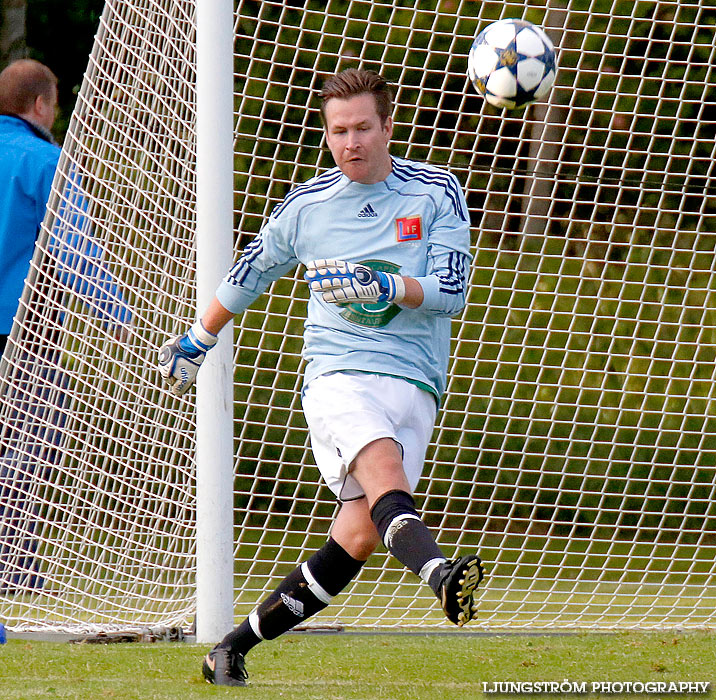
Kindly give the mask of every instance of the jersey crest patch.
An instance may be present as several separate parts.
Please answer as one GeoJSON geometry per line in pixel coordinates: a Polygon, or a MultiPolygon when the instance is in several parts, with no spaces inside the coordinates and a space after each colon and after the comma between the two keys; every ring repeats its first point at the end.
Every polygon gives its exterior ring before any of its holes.
{"type": "Polygon", "coordinates": [[[401,242],[418,241],[422,240],[421,216],[415,216],[413,217],[404,217],[396,219],[396,236],[397,242],[401,242]]]}

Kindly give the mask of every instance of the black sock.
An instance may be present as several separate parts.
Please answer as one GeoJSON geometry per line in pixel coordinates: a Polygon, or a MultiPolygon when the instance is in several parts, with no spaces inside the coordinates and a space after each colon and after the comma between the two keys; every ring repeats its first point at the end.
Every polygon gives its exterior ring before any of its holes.
{"type": "Polygon", "coordinates": [[[325,545],[310,557],[308,561],[293,570],[244,622],[221,641],[220,646],[230,647],[233,652],[244,655],[262,640],[274,639],[326,607],[332,597],[341,592],[359,572],[364,563],[353,558],[330,537],[325,545]]]}
{"type": "Polygon", "coordinates": [[[391,554],[413,572],[427,582],[430,574],[435,570],[435,565],[446,558],[436,543],[430,532],[420,518],[411,495],[404,491],[396,490],[388,492],[379,498],[371,509],[371,517],[384,544],[391,554]]]}
{"type": "Polygon", "coordinates": [[[365,562],[355,559],[344,550],[333,538],[329,537],[323,547],[312,555],[307,561],[307,565],[314,577],[330,596],[335,596],[345,589],[348,585],[357,575],[365,562]]]}
{"type": "Polygon", "coordinates": [[[262,640],[253,631],[247,618],[237,627],[223,638],[219,645],[221,647],[229,648],[234,652],[245,656],[248,652],[262,640]]]}

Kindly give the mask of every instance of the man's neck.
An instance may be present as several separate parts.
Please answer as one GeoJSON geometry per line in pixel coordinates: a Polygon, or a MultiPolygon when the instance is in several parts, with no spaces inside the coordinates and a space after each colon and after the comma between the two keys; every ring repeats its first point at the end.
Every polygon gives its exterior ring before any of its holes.
{"type": "Polygon", "coordinates": [[[25,115],[10,114],[5,116],[13,117],[22,121],[40,138],[56,146],[57,144],[51,132],[46,128],[25,115]]]}

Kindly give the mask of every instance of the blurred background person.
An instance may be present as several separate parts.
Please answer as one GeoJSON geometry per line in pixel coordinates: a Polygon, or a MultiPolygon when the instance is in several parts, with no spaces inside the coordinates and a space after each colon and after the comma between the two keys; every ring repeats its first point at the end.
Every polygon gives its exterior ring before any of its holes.
{"type": "MultiPolygon", "coordinates": [[[[57,109],[57,78],[48,67],[33,59],[19,59],[0,72],[0,271],[0,357],[5,352],[46,209],[61,152],[51,133],[57,109]]],[[[47,342],[38,347],[19,349],[19,361],[24,353],[37,365],[41,357],[41,370],[23,380],[28,398],[15,412],[23,414],[24,434],[18,433],[13,415],[8,425],[0,426],[0,591],[21,587],[37,588],[43,585],[34,559],[36,515],[32,495],[38,470],[56,463],[64,415],[62,410],[67,379],[60,366],[59,331],[55,342],[47,342]]],[[[85,203],[79,178],[71,176],[63,187],[63,195],[48,241],[54,275],[63,287],[70,287],[119,339],[126,339],[131,313],[123,298],[118,284],[106,266],[102,249],[92,240],[90,221],[85,215],[85,203]]]]}

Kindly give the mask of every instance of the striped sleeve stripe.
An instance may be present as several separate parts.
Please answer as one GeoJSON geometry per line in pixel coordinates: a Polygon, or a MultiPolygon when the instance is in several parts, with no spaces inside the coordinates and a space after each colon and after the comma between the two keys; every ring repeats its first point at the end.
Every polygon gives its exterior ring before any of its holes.
{"type": "Polygon", "coordinates": [[[466,286],[465,271],[466,255],[455,252],[451,252],[448,257],[448,269],[447,274],[437,276],[440,282],[440,291],[446,294],[457,295],[463,294],[466,286]]]}
{"type": "Polygon", "coordinates": [[[464,221],[468,221],[463,209],[458,188],[453,177],[448,174],[430,169],[417,167],[393,160],[393,174],[400,179],[407,182],[413,179],[417,180],[426,184],[433,184],[441,186],[445,191],[447,196],[453,205],[455,214],[464,221]]]}
{"type": "Polygon", "coordinates": [[[239,259],[230,272],[228,276],[234,283],[243,286],[249,273],[250,273],[251,269],[250,265],[244,259],[239,259]]]}
{"type": "Polygon", "coordinates": [[[271,216],[275,218],[279,216],[289,204],[304,195],[320,192],[331,187],[341,179],[342,174],[338,168],[325,173],[308,183],[295,187],[274,209],[271,216]]]}
{"type": "Polygon", "coordinates": [[[263,249],[263,241],[260,233],[252,242],[247,245],[238,261],[237,261],[228,274],[228,278],[239,285],[243,284],[251,270],[250,263],[260,255],[263,249]]]}

